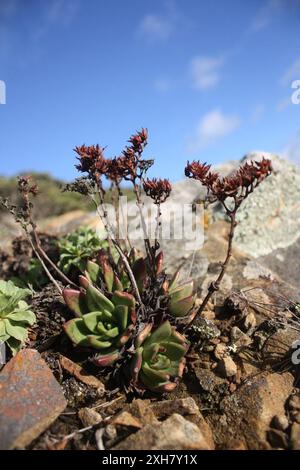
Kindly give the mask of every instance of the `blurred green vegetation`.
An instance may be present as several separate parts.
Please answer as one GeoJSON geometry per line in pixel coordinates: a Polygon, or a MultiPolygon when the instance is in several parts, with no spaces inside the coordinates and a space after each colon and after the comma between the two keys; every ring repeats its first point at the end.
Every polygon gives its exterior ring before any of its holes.
{"type": "MultiPolygon", "coordinates": [[[[30,174],[35,182],[37,183],[40,191],[39,195],[34,199],[34,211],[36,218],[40,219],[52,216],[57,216],[75,210],[81,210],[86,212],[93,211],[94,207],[87,198],[79,194],[71,192],[62,192],[65,182],[54,178],[50,175],[46,173],[41,173],[31,172],[30,174]]],[[[7,178],[0,175],[0,196],[8,197],[11,202],[18,205],[19,200],[19,196],[17,188],[17,176],[7,178]]],[[[126,187],[122,192],[130,199],[132,199],[133,195],[132,191],[126,187]]],[[[111,196],[108,191],[107,196],[107,202],[111,202],[111,196]]],[[[0,205],[0,213],[3,209],[0,205]]]]}

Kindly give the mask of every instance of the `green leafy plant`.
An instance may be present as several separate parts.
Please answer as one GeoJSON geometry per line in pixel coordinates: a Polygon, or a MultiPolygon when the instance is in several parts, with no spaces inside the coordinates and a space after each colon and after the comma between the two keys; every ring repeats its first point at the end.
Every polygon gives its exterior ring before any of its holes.
{"type": "Polygon", "coordinates": [[[13,282],[0,280],[0,341],[6,343],[9,347],[14,355],[21,347],[26,340],[28,335],[28,327],[33,325],[36,320],[35,314],[31,311],[29,305],[23,300],[31,294],[30,290],[17,287],[13,282]]]}
{"type": "Polygon", "coordinates": [[[88,259],[94,258],[99,250],[103,247],[107,247],[107,240],[101,240],[97,234],[93,229],[86,227],[81,227],[72,233],[64,237],[59,240],[60,258],[58,264],[59,268],[65,273],[68,274],[72,266],[80,270],[78,271],[84,272],[86,268],[86,263],[88,259]]]}
{"type": "Polygon", "coordinates": [[[135,341],[136,352],[131,364],[132,380],[135,387],[143,386],[150,390],[158,392],[170,392],[175,389],[183,373],[185,365],[185,355],[189,348],[189,344],[185,337],[177,332],[175,328],[171,326],[170,322],[166,321],[152,332],[153,326],[149,323],[137,337],[135,341]]]}

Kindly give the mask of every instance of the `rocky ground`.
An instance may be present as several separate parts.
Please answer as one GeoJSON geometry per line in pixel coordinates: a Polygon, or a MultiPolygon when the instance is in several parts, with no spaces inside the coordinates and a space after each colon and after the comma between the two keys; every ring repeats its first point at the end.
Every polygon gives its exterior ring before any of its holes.
{"type": "MultiPolygon", "coordinates": [[[[299,269],[296,262],[300,248],[298,234],[300,223],[296,216],[298,208],[295,203],[299,189],[299,170],[285,163],[286,178],[282,176],[282,163],[281,170],[263,184],[268,184],[263,193],[244,208],[232,260],[222,286],[190,333],[191,348],[183,380],[177,390],[171,395],[158,396],[149,393],[141,397],[124,394],[118,383],[110,378],[109,371],[101,372],[91,364],[85,351],[71,348],[69,342],[61,332],[61,326],[70,316],[60,297],[49,286],[33,296],[33,307],[37,317],[37,324],[31,331],[27,348],[7,363],[0,372],[0,448],[50,449],[54,450],[73,449],[160,449],[300,449],[300,366],[292,363],[292,343],[300,337],[299,331],[290,327],[292,318],[300,324],[300,314],[295,304],[299,301],[299,269]]],[[[219,271],[221,261],[226,253],[228,225],[219,212],[211,212],[205,224],[205,242],[201,250],[185,251],[177,239],[164,244],[170,273],[181,264],[183,278],[193,277],[200,298],[204,296],[210,283],[219,271]]],[[[201,188],[195,183],[181,182],[175,188],[171,205],[178,200],[192,202],[201,196],[201,188]]],[[[68,219],[45,224],[43,228],[63,232],[77,225],[77,219],[74,215],[68,219]]],[[[95,226],[95,217],[80,215],[79,220],[95,226]]],[[[233,163],[226,169],[235,168],[233,163]]]]}

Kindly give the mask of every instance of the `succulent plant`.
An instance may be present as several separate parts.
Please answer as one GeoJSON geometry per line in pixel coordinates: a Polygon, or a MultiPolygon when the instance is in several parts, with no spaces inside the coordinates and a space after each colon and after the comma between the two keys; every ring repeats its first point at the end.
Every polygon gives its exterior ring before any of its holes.
{"type": "MultiPolygon", "coordinates": [[[[170,315],[176,318],[182,318],[193,314],[193,308],[195,300],[195,297],[193,293],[194,289],[194,282],[190,280],[180,284],[180,271],[179,269],[170,281],[164,278],[162,285],[162,294],[168,298],[167,310],[170,315]]],[[[147,272],[147,264],[145,258],[138,258],[133,265],[133,272],[139,289],[141,294],[150,283],[149,276],[147,272]]],[[[163,271],[163,252],[160,252],[157,256],[155,262],[156,276],[159,276],[163,271]]]]}
{"type": "Polygon", "coordinates": [[[141,385],[150,390],[160,392],[172,392],[176,387],[179,380],[182,376],[185,364],[185,355],[189,348],[189,344],[185,337],[177,332],[174,326],[173,328],[169,321],[164,321],[156,330],[152,332],[152,325],[148,324],[137,337],[135,343],[136,352],[131,364],[132,380],[133,384],[139,387],[141,385]]]}
{"type": "Polygon", "coordinates": [[[68,274],[72,266],[78,268],[80,272],[85,272],[87,260],[94,258],[100,249],[108,246],[107,241],[101,240],[94,230],[86,227],[82,227],[63,238],[59,241],[60,257],[58,264],[59,268],[65,273],[68,274]]]}
{"type": "MultiPolygon", "coordinates": [[[[98,366],[107,366],[112,364],[120,358],[124,346],[133,335],[136,325],[135,297],[129,292],[130,286],[128,277],[120,261],[116,264],[112,263],[107,253],[103,249],[98,253],[97,261],[87,261],[84,275],[79,276],[80,290],[66,288],[63,292],[65,303],[74,313],[77,318],[71,320],[64,325],[64,330],[74,344],[95,349],[100,351],[93,360],[98,366]]],[[[166,298],[167,311],[169,315],[177,318],[188,316],[194,304],[193,283],[188,281],[180,286],[178,272],[170,282],[165,281],[165,274],[161,278],[162,282],[161,293],[166,298]]],[[[140,292],[144,293],[150,285],[151,280],[147,271],[146,260],[138,255],[136,251],[132,250],[128,257],[140,292]]],[[[163,255],[159,254],[156,260],[156,273],[158,278],[162,272],[163,255]]],[[[172,337],[177,338],[177,343],[183,340],[175,331],[172,337]]],[[[181,345],[176,349],[183,350],[181,345]]]]}
{"type": "Polygon", "coordinates": [[[169,297],[168,309],[171,315],[177,318],[189,316],[193,316],[193,309],[195,301],[195,295],[193,294],[194,288],[194,283],[192,279],[181,284],[179,283],[180,276],[180,270],[178,270],[170,282],[166,281],[163,287],[165,291],[169,297]]]}
{"type": "Polygon", "coordinates": [[[123,347],[129,339],[132,333],[136,321],[135,306],[135,300],[134,296],[127,292],[115,290],[110,299],[103,294],[100,290],[91,283],[91,280],[84,276],[80,276],[80,281],[82,288],[80,292],[72,289],[64,289],[63,294],[66,303],[73,312],[78,317],[67,322],[64,326],[65,332],[74,344],[95,349],[100,352],[94,359],[95,364],[102,366],[107,366],[112,364],[119,359],[123,347]]]}
{"type": "Polygon", "coordinates": [[[11,350],[14,356],[16,354],[26,340],[28,335],[28,327],[33,325],[36,320],[35,314],[30,310],[28,304],[23,300],[31,294],[30,290],[26,289],[22,289],[14,285],[13,281],[6,281],[0,280],[0,342],[5,342],[11,350]]]}

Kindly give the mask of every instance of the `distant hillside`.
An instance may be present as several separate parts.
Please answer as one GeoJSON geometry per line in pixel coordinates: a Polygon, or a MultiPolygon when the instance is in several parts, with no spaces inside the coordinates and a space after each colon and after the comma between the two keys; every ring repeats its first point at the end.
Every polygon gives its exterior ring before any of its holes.
{"type": "MultiPolygon", "coordinates": [[[[57,216],[69,212],[76,210],[90,211],[94,210],[93,205],[89,203],[85,197],[75,193],[67,192],[62,192],[62,188],[65,184],[65,182],[54,178],[50,175],[46,173],[37,173],[31,172],[32,177],[39,187],[40,193],[35,200],[35,210],[36,216],[40,219],[53,216],[57,216]]],[[[19,199],[17,188],[16,177],[7,178],[0,175],[0,195],[4,197],[8,197],[13,203],[17,203],[19,199]]],[[[126,188],[124,192],[130,200],[132,197],[132,191],[126,188]]],[[[0,207],[0,212],[4,210],[0,207]]]]}

